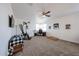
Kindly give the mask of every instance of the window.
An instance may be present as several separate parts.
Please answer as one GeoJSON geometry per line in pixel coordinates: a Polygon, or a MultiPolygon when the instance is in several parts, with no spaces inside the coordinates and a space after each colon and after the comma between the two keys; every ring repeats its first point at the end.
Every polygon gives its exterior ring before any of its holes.
{"type": "Polygon", "coordinates": [[[44,31],[46,31],[46,24],[36,24],[36,31],[39,31],[37,30],[42,29],[44,31]]]}

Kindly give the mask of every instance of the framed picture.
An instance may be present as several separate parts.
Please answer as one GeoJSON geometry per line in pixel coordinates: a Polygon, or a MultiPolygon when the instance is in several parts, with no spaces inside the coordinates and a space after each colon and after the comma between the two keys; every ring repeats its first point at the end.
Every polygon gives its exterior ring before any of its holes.
{"type": "Polygon", "coordinates": [[[53,23],[53,29],[59,29],[59,23],[55,23],[54,25],[53,23]]]}
{"type": "Polygon", "coordinates": [[[7,17],[9,17],[9,27],[14,27],[14,20],[13,15],[7,17]]]}
{"type": "Polygon", "coordinates": [[[71,29],[71,25],[70,24],[66,24],[65,27],[65,29],[71,29]]]}
{"type": "Polygon", "coordinates": [[[51,29],[51,26],[49,26],[49,29],[51,29]]]}

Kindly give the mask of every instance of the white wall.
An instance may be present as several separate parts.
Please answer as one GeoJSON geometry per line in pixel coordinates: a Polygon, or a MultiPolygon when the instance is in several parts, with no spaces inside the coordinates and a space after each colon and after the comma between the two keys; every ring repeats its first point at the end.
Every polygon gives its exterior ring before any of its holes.
{"type": "Polygon", "coordinates": [[[54,19],[53,18],[49,19],[48,19],[47,23],[49,27],[50,24],[52,27],[53,28],[53,24],[55,23],[59,23],[60,27],[59,25],[59,29],[55,30],[55,29],[50,29],[52,30],[47,29],[47,35],[50,36],[54,36],[60,38],[60,39],[69,41],[79,43],[79,30],[78,32],[79,28],[79,25],[78,27],[79,23],[79,12],[76,13],[75,13],[68,15],[58,18],[54,19]],[[65,29],[65,25],[67,24],[71,24],[71,29],[65,29]]]}
{"type": "MultiPolygon", "coordinates": [[[[28,15],[26,15],[26,19],[17,19],[16,17],[15,24],[15,25],[19,25],[21,22],[21,25],[23,21],[28,22],[26,21],[30,21],[30,24],[28,24],[29,26],[29,32],[30,36],[33,36],[34,35],[33,32],[35,29],[35,25],[38,23],[40,23],[40,19],[42,23],[46,23],[47,25],[47,36],[54,36],[60,38],[60,39],[69,41],[79,43],[79,30],[78,32],[79,28],[79,25],[78,27],[79,23],[79,12],[74,13],[64,16],[55,18],[51,17],[47,18],[43,19],[45,18],[39,18],[35,9],[35,8],[30,7],[26,8],[29,9],[31,8],[30,13],[29,10],[27,10],[28,14],[27,12],[28,15]],[[53,29],[53,24],[55,23],[59,23],[60,26],[59,29],[55,30],[53,29]],[[65,24],[71,24],[71,29],[70,30],[66,30],[65,28],[65,24]],[[49,25],[52,26],[52,28],[50,31],[48,28],[49,25]]],[[[10,4],[0,4],[0,55],[7,55],[8,42],[12,35],[16,34],[15,27],[13,28],[9,28],[8,25],[8,15],[14,14],[13,13],[13,12],[10,4]]],[[[17,29],[17,34],[21,34],[19,27],[17,29]]]]}
{"type": "Polygon", "coordinates": [[[9,28],[8,25],[9,20],[8,19],[8,15],[14,14],[13,13],[11,7],[11,5],[9,4],[0,4],[0,55],[7,55],[8,47],[8,42],[11,37],[11,36],[15,34],[15,29],[13,28],[9,28]]]}
{"type": "MultiPolygon", "coordinates": [[[[76,13],[75,13],[64,16],[56,18],[51,18],[53,17],[48,18],[44,18],[47,20],[45,20],[41,18],[42,22],[42,23],[46,23],[47,24],[47,36],[54,36],[59,38],[63,40],[74,42],[79,43],[79,30],[78,32],[79,28],[79,25],[78,27],[79,23],[77,22],[79,22],[78,18],[79,20],[79,12],[78,12],[76,13]],[[59,23],[59,29],[55,29],[57,30],[53,29],[53,24],[55,23],[59,23]],[[65,25],[67,24],[71,24],[71,29],[65,29],[65,25]],[[52,27],[51,31],[49,28],[48,30],[48,26],[52,26],[52,27]]],[[[33,33],[32,33],[35,28],[36,23],[38,23],[39,22],[40,24],[40,19],[38,16],[39,19],[36,18],[38,17],[35,17],[35,19],[30,20],[31,24],[30,25],[32,26],[29,26],[31,30],[32,30],[30,34],[33,36],[33,33]],[[36,21],[38,20],[38,22],[36,21]]],[[[28,22],[26,21],[28,20],[19,20],[18,23],[22,23],[24,21],[28,22]]],[[[18,31],[18,33],[19,33],[19,32],[18,31]]]]}
{"type": "Polygon", "coordinates": [[[22,33],[19,27],[19,24],[23,24],[23,22],[27,22],[30,21],[29,25],[28,23],[28,27],[27,31],[29,35],[30,36],[34,36],[35,24],[35,22],[33,18],[30,19],[32,20],[29,20],[17,19],[16,20],[17,32],[15,33],[19,34],[23,34],[22,33]]]}
{"type": "MultiPolygon", "coordinates": [[[[26,21],[27,23],[27,19],[31,22],[29,26],[30,27],[29,31],[31,36],[33,36],[33,32],[35,29],[35,25],[38,23],[46,23],[47,25],[47,36],[54,36],[60,38],[60,39],[69,41],[79,43],[79,30],[78,32],[79,26],[77,25],[79,25],[78,21],[79,22],[78,18],[79,20],[79,12],[78,11],[76,12],[70,13],[72,14],[68,13],[67,15],[57,17],[53,17],[53,15],[50,16],[52,17],[47,18],[49,17],[43,18],[42,18],[39,16],[37,10],[40,8],[34,7],[27,7],[26,9],[26,12],[29,12],[25,14],[28,14],[26,15],[26,19],[22,20],[24,19],[17,19],[17,23],[18,22],[17,24],[23,23],[21,22],[26,21]],[[59,23],[60,27],[59,25],[59,29],[55,30],[54,28],[53,30],[53,24],[55,23],[59,23]],[[65,28],[66,23],[67,24],[71,24],[71,29],[67,30],[65,28]],[[52,29],[50,30],[49,31],[48,26],[52,26],[52,29]],[[28,9],[30,9],[30,13],[29,10],[27,10],[28,9]],[[27,15],[28,15],[28,16],[27,17],[27,15]],[[30,16],[31,16],[31,17],[30,18],[30,16]]],[[[20,34],[19,30],[17,29],[19,34],[20,34]]],[[[21,11],[16,10],[20,13],[21,11]]],[[[78,9],[78,8],[77,7],[77,9],[78,9]]]]}

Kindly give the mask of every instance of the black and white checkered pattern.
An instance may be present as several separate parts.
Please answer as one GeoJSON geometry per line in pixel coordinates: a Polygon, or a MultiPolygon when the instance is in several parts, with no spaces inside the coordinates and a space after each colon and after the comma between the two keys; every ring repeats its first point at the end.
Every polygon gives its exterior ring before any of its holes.
{"type": "Polygon", "coordinates": [[[8,48],[8,53],[9,57],[11,55],[13,55],[13,47],[17,45],[22,44],[23,46],[23,39],[22,35],[18,36],[20,35],[14,35],[14,37],[13,35],[9,41],[8,48]]]}
{"type": "Polygon", "coordinates": [[[26,37],[22,34],[20,35],[21,39],[25,40],[23,39],[26,37]]]}

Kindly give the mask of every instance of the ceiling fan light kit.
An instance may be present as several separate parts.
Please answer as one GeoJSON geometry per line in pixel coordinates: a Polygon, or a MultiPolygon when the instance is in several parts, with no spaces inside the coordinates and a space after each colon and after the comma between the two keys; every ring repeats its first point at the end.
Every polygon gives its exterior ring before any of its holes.
{"type": "Polygon", "coordinates": [[[52,11],[48,11],[46,12],[42,12],[42,15],[48,17],[50,17],[49,13],[52,11]]]}

